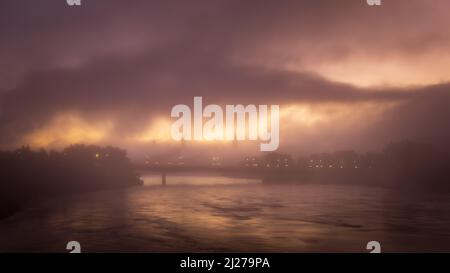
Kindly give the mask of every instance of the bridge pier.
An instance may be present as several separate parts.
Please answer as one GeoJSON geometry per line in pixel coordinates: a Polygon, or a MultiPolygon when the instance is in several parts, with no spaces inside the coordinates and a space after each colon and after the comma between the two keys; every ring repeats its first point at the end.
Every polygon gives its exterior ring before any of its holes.
{"type": "Polygon", "coordinates": [[[166,173],[164,170],[162,173],[162,185],[165,186],[166,186],[166,173]]]}

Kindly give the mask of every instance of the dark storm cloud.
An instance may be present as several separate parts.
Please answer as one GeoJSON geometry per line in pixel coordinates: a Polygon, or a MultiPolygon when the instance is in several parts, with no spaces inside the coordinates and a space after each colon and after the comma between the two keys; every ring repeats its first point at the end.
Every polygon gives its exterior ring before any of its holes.
{"type": "Polygon", "coordinates": [[[339,1],[326,0],[318,1],[147,1],[142,0],[128,1],[84,1],[82,8],[69,8],[63,0],[32,1],[20,0],[16,1],[1,1],[0,32],[2,39],[0,54],[3,61],[2,74],[6,81],[20,80],[28,73],[50,67],[79,66],[99,59],[135,56],[168,47],[174,49],[166,53],[165,58],[176,58],[180,56],[191,55],[203,60],[207,58],[212,62],[230,62],[234,56],[244,62],[258,58],[263,62],[281,62],[288,58],[308,59],[312,55],[317,62],[343,58],[357,48],[376,55],[400,53],[420,54],[436,47],[445,47],[449,41],[448,19],[443,9],[450,4],[446,1],[434,1],[433,5],[419,1],[385,1],[382,9],[369,9],[363,0],[339,1]]]}
{"type": "Polygon", "coordinates": [[[439,85],[426,88],[414,94],[406,101],[402,105],[387,112],[379,123],[373,126],[373,134],[380,141],[384,143],[396,140],[412,139],[423,142],[430,143],[435,143],[450,151],[450,145],[448,141],[450,138],[450,128],[449,124],[450,118],[450,85],[439,85]]]}
{"type": "MultiPolygon", "coordinates": [[[[0,5],[0,58],[2,62],[0,69],[0,144],[8,145],[27,132],[44,124],[56,114],[66,111],[75,111],[87,119],[103,119],[107,117],[117,120],[116,134],[138,130],[154,115],[168,115],[171,106],[180,103],[191,103],[193,95],[203,95],[206,103],[253,103],[276,104],[305,102],[310,103],[336,102],[350,104],[363,101],[385,102],[400,101],[418,108],[428,98],[435,98],[439,101],[449,101],[445,93],[417,88],[417,95],[393,88],[370,88],[362,90],[350,85],[332,82],[311,72],[288,72],[281,64],[295,59],[300,65],[313,59],[319,63],[330,62],[344,58],[357,50],[382,56],[399,54],[415,56],[428,53],[449,43],[448,29],[444,29],[443,24],[448,22],[447,16],[440,16],[440,10],[448,2],[436,1],[434,9],[418,1],[387,1],[381,10],[368,9],[364,1],[138,1],[100,1],[84,0],[82,7],[68,7],[63,0],[33,1],[3,1],[0,5]],[[434,18],[433,24],[419,19],[434,18]],[[424,99],[416,99],[419,93],[424,99]]],[[[407,114],[413,121],[416,112],[407,114]]],[[[407,123],[412,121],[404,119],[397,122],[407,123]]],[[[440,89],[446,90],[449,86],[441,85],[440,89]]]]}
{"type": "Polygon", "coordinates": [[[109,116],[122,121],[118,123],[118,130],[141,129],[152,115],[168,116],[173,105],[180,103],[191,104],[194,96],[204,96],[205,103],[234,104],[283,104],[297,102],[309,103],[336,102],[348,103],[363,101],[389,101],[402,100],[407,94],[403,92],[388,90],[368,90],[362,91],[348,85],[332,83],[313,75],[263,69],[256,67],[248,67],[213,65],[206,63],[200,65],[195,57],[190,60],[185,57],[181,62],[170,59],[161,59],[159,52],[155,55],[124,61],[102,61],[78,70],[59,69],[41,72],[30,76],[17,88],[3,95],[1,104],[3,121],[1,129],[10,128],[11,123],[17,124],[26,131],[34,127],[39,127],[56,114],[65,111],[77,111],[89,118],[99,118],[109,116]],[[192,67],[191,63],[196,63],[197,67],[192,67]],[[126,122],[130,119],[134,122],[126,122]]]}

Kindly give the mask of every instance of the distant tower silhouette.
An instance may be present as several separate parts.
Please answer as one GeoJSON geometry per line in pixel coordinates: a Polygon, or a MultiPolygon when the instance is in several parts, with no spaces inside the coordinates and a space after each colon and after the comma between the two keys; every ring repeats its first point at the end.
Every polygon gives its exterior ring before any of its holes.
{"type": "Polygon", "coordinates": [[[239,148],[238,147],[238,143],[236,131],[235,129],[234,134],[234,138],[232,143],[232,147],[235,149],[239,148]]]}

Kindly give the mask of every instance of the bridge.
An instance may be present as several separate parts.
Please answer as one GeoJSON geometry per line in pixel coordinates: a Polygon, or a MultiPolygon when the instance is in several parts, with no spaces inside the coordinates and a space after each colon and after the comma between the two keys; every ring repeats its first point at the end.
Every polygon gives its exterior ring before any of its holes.
{"type": "Polygon", "coordinates": [[[166,165],[156,166],[137,166],[137,170],[143,171],[147,173],[153,173],[161,175],[161,183],[163,186],[167,185],[167,174],[180,173],[185,173],[183,174],[191,173],[214,174],[223,175],[250,176],[258,178],[262,178],[261,170],[257,169],[252,169],[241,167],[217,166],[193,166],[171,165],[166,165]]]}
{"type": "Polygon", "coordinates": [[[298,172],[290,170],[279,170],[259,168],[252,168],[237,166],[196,166],[174,165],[162,165],[158,166],[152,165],[151,166],[145,165],[141,165],[136,167],[139,171],[143,171],[147,173],[153,173],[161,175],[161,183],[163,186],[167,185],[167,174],[172,173],[182,173],[186,174],[191,173],[214,174],[226,176],[247,177],[257,178],[263,180],[275,176],[279,178],[283,178],[287,175],[291,175],[298,172]]]}

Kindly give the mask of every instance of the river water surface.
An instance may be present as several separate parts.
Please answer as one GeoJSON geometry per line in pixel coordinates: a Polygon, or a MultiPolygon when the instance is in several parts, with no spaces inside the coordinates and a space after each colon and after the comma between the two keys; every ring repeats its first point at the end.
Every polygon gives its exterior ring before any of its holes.
{"type": "Polygon", "coordinates": [[[161,186],[159,176],[145,176],[145,186],[126,189],[87,193],[57,198],[39,203],[10,217],[0,221],[0,251],[64,252],[68,241],[80,241],[83,252],[329,252],[366,252],[366,243],[375,240],[381,243],[383,252],[405,251],[409,252],[450,251],[450,199],[448,194],[414,194],[371,187],[327,184],[279,185],[264,185],[257,180],[247,179],[234,179],[216,176],[167,176],[168,186],[161,186]]]}

